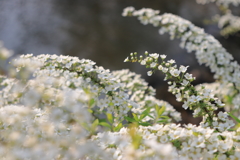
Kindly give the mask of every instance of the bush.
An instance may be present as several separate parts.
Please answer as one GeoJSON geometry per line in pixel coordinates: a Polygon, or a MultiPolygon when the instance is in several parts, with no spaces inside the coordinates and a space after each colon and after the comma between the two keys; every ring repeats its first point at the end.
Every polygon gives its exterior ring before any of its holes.
{"type": "MultiPolygon", "coordinates": [[[[0,65],[2,73],[7,73],[0,76],[0,118],[1,130],[0,157],[7,160],[14,159],[57,159],[61,160],[68,159],[111,159],[125,160],[152,159],[240,159],[240,137],[239,120],[237,116],[239,112],[240,67],[232,57],[213,36],[205,33],[202,29],[195,26],[190,22],[172,14],[159,15],[159,11],[148,9],[135,10],[132,6],[123,11],[123,16],[135,16],[144,24],[151,24],[156,27],[160,27],[159,33],[169,33],[172,39],[176,37],[181,39],[180,46],[190,52],[195,52],[199,63],[208,66],[215,75],[216,83],[210,84],[203,84],[195,87],[191,84],[195,78],[187,72],[188,66],[176,66],[174,60],[167,60],[166,55],[145,52],[144,56],[139,56],[135,53],[131,53],[124,62],[135,62],[145,66],[151,70],[146,73],[150,76],[158,70],[164,73],[169,85],[169,92],[175,95],[177,101],[183,102],[183,108],[192,110],[195,117],[202,117],[202,122],[198,126],[190,124],[182,126],[176,123],[181,120],[180,114],[167,102],[155,98],[155,90],[146,83],[140,76],[128,70],[110,71],[96,65],[93,61],[70,56],[44,55],[34,56],[30,54],[17,57],[10,61],[9,69],[4,69],[4,65],[0,65]],[[218,111],[218,108],[224,108],[227,112],[218,111]]],[[[0,64],[6,64],[13,54],[0,45],[0,64]]],[[[204,3],[208,1],[198,1],[204,3]]]]}

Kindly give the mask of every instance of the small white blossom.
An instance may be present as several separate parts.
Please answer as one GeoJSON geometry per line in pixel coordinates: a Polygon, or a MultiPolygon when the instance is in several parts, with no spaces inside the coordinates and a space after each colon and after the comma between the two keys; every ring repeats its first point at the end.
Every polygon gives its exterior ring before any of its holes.
{"type": "Polygon", "coordinates": [[[170,70],[171,75],[175,77],[178,77],[180,73],[180,71],[176,69],[171,69],[173,70],[170,70]]]}
{"type": "Polygon", "coordinates": [[[124,62],[128,62],[129,60],[128,56],[124,61],[124,62]]]}
{"type": "Polygon", "coordinates": [[[157,63],[156,62],[152,62],[150,65],[151,69],[152,68],[156,67],[157,63]]]}
{"type": "Polygon", "coordinates": [[[220,111],[218,114],[218,118],[225,121],[227,119],[228,115],[226,112],[224,112],[220,111]]]}
{"type": "Polygon", "coordinates": [[[160,55],[161,59],[163,59],[163,61],[166,57],[166,55],[160,55]]]}
{"type": "Polygon", "coordinates": [[[153,54],[149,54],[149,56],[155,59],[158,59],[159,55],[160,54],[154,53],[153,54]]]}
{"type": "Polygon", "coordinates": [[[142,65],[146,65],[146,60],[142,60],[140,64],[142,65]]]}
{"type": "Polygon", "coordinates": [[[185,79],[184,78],[181,84],[184,86],[187,86],[189,83],[190,82],[185,79]]]}
{"type": "Polygon", "coordinates": [[[186,102],[184,102],[185,103],[181,106],[186,110],[189,106],[187,105],[190,105],[186,102]]]}
{"type": "Polygon", "coordinates": [[[163,74],[164,72],[165,74],[168,70],[168,68],[164,67],[162,69],[163,74]]]}
{"type": "Polygon", "coordinates": [[[153,72],[152,71],[148,71],[147,74],[149,76],[151,76],[153,72]]]}
{"type": "Polygon", "coordinates": [[[180,102],[181,100],[182,102],[182,97],[181,93],[177,93],[179,94],[176,94],[176,100],[180,102]]]}
{"type": "Polygon", "coordinates": [[[186,66],[186,67],[181,65],[179,69],[182,73],[185,73],[187,70],[188,66],[186,66]]]}
{"type": "Polygon", "coordinates": [[[167,62],[171,64],[176,63],[175,60],[172,59],[167,62]]]}
{"type": "Polygon", "coordinates": [[[183,76],[188,80],[192,80],[193,79],[192,74],[187,73],[183,76]]]}
{"type": "Polygon", "coordinates": [[[158,68],[160,71],[164,68],[163,67],[162,65],[159,65],[158,68]]]}
{"type": "Polygon", "coordinates": [[[122,16],[126,16],[130,13],[131,13],[136,9],[133,7],[128,7],[126,8],[125,8],[122,14],[122,16]]]}

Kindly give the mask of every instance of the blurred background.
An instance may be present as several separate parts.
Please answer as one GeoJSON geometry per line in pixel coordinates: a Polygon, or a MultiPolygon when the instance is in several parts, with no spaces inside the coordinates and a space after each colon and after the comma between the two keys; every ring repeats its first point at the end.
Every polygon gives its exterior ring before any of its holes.
{"type": "MultiPolygon", "coordinates": [[[[132,6],[137,9],[146,8],[151,8],[159,10],[163,13],[167,12],[178,15],[190,21],[194,24],[204,29],[207,33],[211,34],[222,43],[222,44],[239,62],[240,58],[240,38],[239,33],[233,36],[225,37],[220,36],[220,31],[216,24],[212,23],[203,23],[210,20],[212,16],[221,13],[215,4],[201,5],[197,4],[194,0],[126,0],[60,0],[0,0],[0,40],[3,41],[5,47],[11,50],[16,54],[22,54],[33,53],[34,55],[43,54],[57,54],[70,55],[93,60],[100,66],[112,70],[125,69],[127,68],[141,75],[152,86],[157,89],[157,98],[165,100],[171,103],[176,109],[182,113],[183,120],[182,123],[198,123],[200,119],[192,118],[190,112],[181,108],[181,103],[176,102],[174,96],[167,92],[167,84],[163,81],[164,75],[158,72],[149,78],[146,74],[146,69],[138,64],[126,63],[122,61],[132,52],[137,52],[142,54],[146,51],[153,53],[167,54],[169,59],[175,59],[178,64],[189,65],[188,71],[192,73],[196,78],[194,85],[201,83],[214,81],[208,68],[199,65],[196,60],[194,54],[190,54],[179,47],[179,40],[171,40],[167,34],[163,35],[158,35],[158,29],[150,25],[144,26],[135,18],[125,18],[120,15],[125,7],[132,6]]],[[[240,7],[233,7],[235,15],[240,16],[240,7]]]]}

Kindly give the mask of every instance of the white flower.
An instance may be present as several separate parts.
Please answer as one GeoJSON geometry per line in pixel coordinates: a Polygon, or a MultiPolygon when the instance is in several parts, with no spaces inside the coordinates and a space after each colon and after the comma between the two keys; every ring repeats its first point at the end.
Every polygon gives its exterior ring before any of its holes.
{"type": "Polygon", "coordinates": [[[153,59],[158,59],[159,55],[160,54],[154,53],[153,54],[149,54],[149,56],[155,58],[153,59]]]}
{"type": "Polygon", "coordinates": [[[194,140],[191,145],[195,147],[196,147],[200,148],[198,147],[203,148],[206,146],[205,143],[205,137],[203,136],[198,136],[196,140],[195,138],[195,142],[194,140]]]}
{"type": "Polygon", "coordinates": [[[180,73],[180,71],[176,69],[171,69],[173,70],[170,70],[171,75],[175,77],[178,77],[180,73]]]}
{"type": "Polygon", "coordinates": [[[162,68],[162,72],[166,73],[168,70],[168,68],[164,67],[162,68]]]}
{"type": "Polygon", "coordinates": [[[142,60],[140,64],[142,65],[146,65],[146,60],[142,60]]]}
{"type": "Polygon", "coordinates": [[[131,13],[136,9],[133,7],[126,7],[123,12],[122,15],[122,16],[126,16],[130,13],[131,13]]]}
{"type": "Polygon", "coordinates": [[[176,94],[176,100],[180,102],[182,100],[182,96],[181,93],[177,93],[179,94],[176,94]]]}
{"type": "Polygon", "coordinates": [[[218,99],[217,102],[217,104],[221,107],[225,106],[225,104],[221,102],[222,101],[218,99]]]}
{"type": "Polygon", "coordinates": [[[128,62],[129,60],[128,56],[124,61],[124,62],[128,62]]]}
{"type": "Polygon", "coordinates": [[[165,135],[160,136],[160,142],[163,143],[167,143],[168,141],[168,135],[165,134],[165,135]]]}
{"type": "Polygon", "coordinates": [[[195,103],[203,99],[199,96],[196,96],[192,95],[189,99],[189,101],[195,103]]]}
{"type": "Polygon", "coordinates": [[[213,154],[213,153],[217,152],[218,148],[218,144],[217,143],[213,143],[208,145],[207,146],[207,147],[209,151],[209,153],[213,154]]]}
{"type": "Polygon", "coordinates": [[[188,66],[186,66],[186,67],[181,65],[179,69],[182,73],[185,73],[187,70],[188,66]]]}
{"type": "Polygon", "coordinates": [[[153,72],[152,71],[148,71],[147,74],[149,76],[151,76],[153,72]]]}
{"type": "Polygon", "coordinates": [[[218,114],[218,118],[224,121],[227,119],[228,115],[226,112],[224,112],[220,111],[218,114]]]}
{"type": "Polygon", "coordinates": [[[218,121],[215,121],[211,123],[214,125],[212,126],[217,127],[218,125],[218,121]]]}
{"type": "Polygon", "coordinates": [[[181,106],[186,110],[189,106],[187,105],[190,105],[186,102],[184,102],[185,103],[181,106]]]}
{"type": "Polygon", "coordinates": [[[166,55],[162,54],[164,55],[160,55],[161,59],[165,59],[166,57],[166,55]]]}
{"type": "Polygon", "coordinates": [[[229,123],[219,123],[217,128],[222,132],[230,128],[231,127],[227,124],[229,123]]]}
{"type": "Polygon", "coordinates": [[[175,60],[172,59],[167,62],[171,64],[175,63],[175,60]]]}
{"type": "Polygon", "coordinates": [[[157,63],[156,62],[152,62],[150,65],[150,68],[152,68],[156,67],[157,63]]]}
{"type": "Polygon", "coordinates": [[[191,157],[191,159],[201,159],[199,158],[203,155],[202,154],[201,150],[202,149],[193,147],[191,148],[190,149],[189,157],[191,157]]]}
{"type": "Polygon", "coordinates": [[[170,63],[166,63],[165,66],[168,67],[170,66],[170,63]]]}
{"type": "Polygon", "coordinates": [[[181,84],[184,86],[187,86],[189,84],[189,80],[188,82],[186,79],[184,79],[181,84]]]}
{"type": "Polygon", "coordinates": [[[163,68],[163,66],[161,65],[159,65],[158,68],[161,72],[163,68]]]}
{"type": "Polygon", "coordinates": [[[192,74],[187,73],[183,76],[188,80],[192,80],[193,79],[192,74]]]}

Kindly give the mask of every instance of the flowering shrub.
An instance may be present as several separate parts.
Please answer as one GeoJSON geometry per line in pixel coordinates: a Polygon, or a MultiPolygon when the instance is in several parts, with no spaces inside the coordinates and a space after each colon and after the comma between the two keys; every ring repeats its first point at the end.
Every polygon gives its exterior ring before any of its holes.
{"type": "Polygon", "coordinates": [[[240,17],[233,15],[231,9],[229,9],[230,7],[230,5],[232,5],[236,7],[240,4],[240,1],[238,0],[195,0],[200,4],[205,4],[213,2],[215,2],[219,8],[221,12],[221,15],[216,15],[213,17],[213,21],[218,21],[218,27],[222,29],[221,31],[221,35],[226,36],[233,34],[234,34],[240,31],[240,17]]]}
{"type": "Polygon", "coordinates": [[[5,64],[11,59],[7,69],[0,65],[0,73],[7,73],[0,75],[0,157],[5,160],[18,159],[48,159],[65,160],[72,159],[91,160],[102,159],[117,160],[184,159],[240,159],[240,135],[239,120],[236,114],[239,109],[240,96],[239,92],[240,86],[240,67],[230,54],[225,50],[217,40],[186,20],[171,14],[158,15],[159,11],[148,9],[135,10],[132,6],[123,11],[123,16],[136,16],[144,24],[151,24],[157,27],[161,27],[159,31],[161,34],[167,32],[173,37],[181,38],[181,47],[186,49],[190,52],[195,51],[199,63],[208,66],[215,75],[217,82],[211,85],[207,84],[196,86],[191,85],[195,78],[187,72],[188,66],[177,66],[174,60],[167,60],[166,55],[145,52],[145,56],[139,56],[135,53],[131,53],[124,62],[135,62],[145,66],[150,69],[147,73],[149,77],[158,70],[165,74],[165,79],[169,85],[169,91],[176,96],[176,100],[183,103],[182,108],[192,110],[195,117],[202,117],[202,121],[198,126],[190,124],[181,126],[177,124],[181,119],[180,114],[167,102],[155,98],[155,90],[151,87],[138,75],[128,70],[110,71],[96,65],[93,61],[70,56],[44,55],[33,56],[29,54],[11,58],[12,53],[0,45],[0,64],[5,64]],[[224,92],[218,92],[217,88],[224,88],[224,92]],[[218,111],[222,107],[228,112],[218,111]]]}

